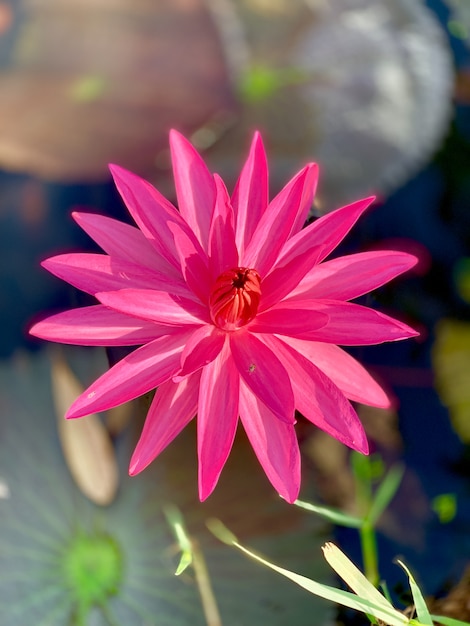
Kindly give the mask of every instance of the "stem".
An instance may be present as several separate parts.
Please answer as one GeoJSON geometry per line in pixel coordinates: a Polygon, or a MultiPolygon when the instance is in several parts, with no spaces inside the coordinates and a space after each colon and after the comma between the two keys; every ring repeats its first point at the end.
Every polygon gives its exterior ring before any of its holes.
{"type": "Polygon", "coordinates": [[[199,546],[198,542],[192,539],[193,566],[202,603],[207,626],[222,626],[222,623],[213,589],[211,583],[209,574],[202,551],[199,546]]]}
{"type": "Polygon", "coordinates": [[[352,464],[355,481],[356,493],[358,506],[363,515],[363,521],[359,531],[364,571],[366,577],[376,588],[380,581],[378,569],[378,560],[376,535],[373,523],[368,519],[373,501],[372,478],[372,470],[370,457],[353,453],[352,460],[352,464]]]}
{"type": "Polygon", "coordinates": [[[380,581],[377,556],[377,544],[375,531],[372,525],[370,525],[366,519],[359,530],[362,554],[364,569],[364,573],[367,579],[376,587],[377,587],[380,581]]]}

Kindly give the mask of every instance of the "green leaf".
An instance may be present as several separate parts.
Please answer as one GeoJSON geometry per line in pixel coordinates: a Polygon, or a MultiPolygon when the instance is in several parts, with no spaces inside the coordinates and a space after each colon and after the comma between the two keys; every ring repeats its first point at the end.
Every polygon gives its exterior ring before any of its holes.
{"type": "Polygon", "coordinates": [[[339,510],[332,508],[323,506],[319,506],[300,500],[296,500],[294,504],[304,509],[317,514],[323,517],[329,521],[340,526],[355,528],[360,528],[364,522],[360,518],[346,514],[339,510]]]}
{"type": "Polygon", "coordinates": [[[172,528],[181,551],[181,555],[179,564],[175,572],[176,577],[181,574],[192,564],[193,560],[192,546],[191,541],[185,529],[181,512],[174,505],[167,505],[164,510],[165,515],[169,524],[172,528]]]}
{"type": "Polygon", "coordinates": [[[375,527],[378,520],[394,496],[402,480],[404,472],[404,465],[395,465],[389,470],[377,489],[370,509],[367,518],[371,525],[375,527]]]}
{"type": "Polygon", "coordinates": [[[469,626],[469,622],[465,622],[457,619],[448,617],[431,615],[431,617],[433,621],[443,625],[444,626],[469,626]]]}
{"type": "Polygon", "coordinates": [[[397,563],[404,569],[408,576],[411,590],[418,618],[421,623],[427,626],[433,626],[433,622],[422,594],[410,571],[405,564],[401,561],[397,559],[397,563]]]}

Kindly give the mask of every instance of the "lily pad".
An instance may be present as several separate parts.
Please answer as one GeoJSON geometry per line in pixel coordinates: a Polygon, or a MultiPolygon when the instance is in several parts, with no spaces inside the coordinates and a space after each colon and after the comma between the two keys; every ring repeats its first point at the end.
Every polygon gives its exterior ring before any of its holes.
{"type": "MultiPolygon", "coordinates": [[[[310,625],[312,614],[318,624],[327,623],[332,607],[305,594],[271,572],[264,572],[228,547],[219,543],[205,527],[206,518],[217,516],[258,549],[286,563],[288,567],[322,581],[329,579],[319,548],[324,539],[325,525],[281,500],[273,491],[243,438],[237,438],[234,454],[213,497],[201,505],[197,498],[196,461],[194,432],[185,433],[144,473],[131,479],[125,475],[135,436],[131,428],[116,437],[114,444],[121,480],[116,498],[108,507],[95,505],[79,491],[64,461],[52,402],[50,360],[45,352],[34,356],[22,355],[0,365],[0,564],[0,622],[12,626],[128,626],[205,625],[197,578],[191,566],[179,577],[174,576],[179,560],[178,547],[163,511],[168,503],[176,505],[184,516],[187,530],[203,554],[212,591],[224,624],[246,626],[264,624],[279,626],[289,623],[310,625]],[[82,585],[85,568],[90,566],[95,582],[93,589],[82,585]]],[[[66,353],[75,370],[85,378],[103,363],[98,351],[77,349],[66,353]]]]}

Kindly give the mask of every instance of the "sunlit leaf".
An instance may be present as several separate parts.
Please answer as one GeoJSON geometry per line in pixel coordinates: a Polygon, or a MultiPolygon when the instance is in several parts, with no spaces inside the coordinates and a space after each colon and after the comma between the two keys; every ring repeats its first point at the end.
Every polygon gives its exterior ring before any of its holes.
{"type": "Polygon", "coordinates": [[[326,560],[335,571],[358,596],[371,602],[388,610],[393,609],[393,607],[390,603],[339,548],[334,544],[328,541],[323,548],[323,552],[326,560]]]}

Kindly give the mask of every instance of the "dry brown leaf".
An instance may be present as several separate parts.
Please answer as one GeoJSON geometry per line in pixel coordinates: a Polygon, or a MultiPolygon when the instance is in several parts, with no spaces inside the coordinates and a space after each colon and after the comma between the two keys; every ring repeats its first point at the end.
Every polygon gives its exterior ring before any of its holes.
{"type": "Polygon", "coordinates": [[[112,437],[115,437],[122,433],[129,424],[133,415],[132,403],[129,402],[122,405],[120,405],[108,411],[105,416],[105,422],[106,428],[112,437]]]}
{"type": "Polygon", "coordinates": [[[64,359],[58,353],[54,353],[52,359],[52,368],[51,372],[53,397],[58,420],[58,431],[65,459],[72,475],[79,489],[92,501],[96,504],[104,506],[109,505],[114,499],[116,495],[119,481],[117,460],[109,434],[98,416],[94,414],[76,420],[64,420],[64,414],[83,389],[64,359]]]}

